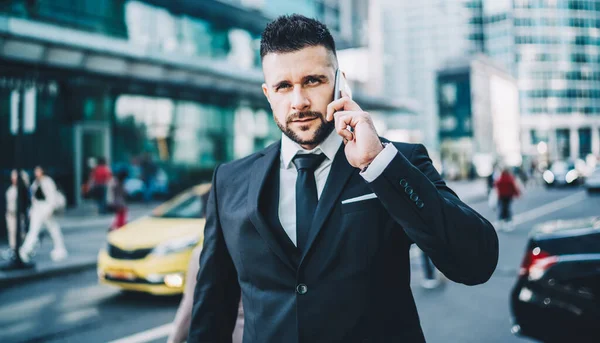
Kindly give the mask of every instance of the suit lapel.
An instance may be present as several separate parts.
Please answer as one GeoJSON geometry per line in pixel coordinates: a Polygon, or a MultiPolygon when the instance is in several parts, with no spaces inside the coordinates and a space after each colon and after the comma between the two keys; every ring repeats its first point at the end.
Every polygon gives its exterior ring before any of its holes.
{"type": "Polygon", "coordinates": [[[275,163],[279,163],[280,149],[280,143],[275,143],[266,149],[263,156],[257,159],[254,163],[250,172],[250,180],[248,194],[247,205],[251,221],[254,225],[262,238],[266,241],[271,250],[288,266],[295,271],[296,269],[293,265],[289,257],[285,252],[283,248],[278,242],[272,230],[267,223],[264,217],[259,211],[260,197],[263,189],[267,183],[269,172],[275,163]]]}
{"type": "Polygon", "coordinates": [[[324,189],[318,203],[309,234],[306,247],[302,254],[301,264],[330,214],[343,190],[345,185],[356,168],[352,167],[347,161],[344,150],[345,145],[342,144],[339,149],[335,157],[324,189]]]}

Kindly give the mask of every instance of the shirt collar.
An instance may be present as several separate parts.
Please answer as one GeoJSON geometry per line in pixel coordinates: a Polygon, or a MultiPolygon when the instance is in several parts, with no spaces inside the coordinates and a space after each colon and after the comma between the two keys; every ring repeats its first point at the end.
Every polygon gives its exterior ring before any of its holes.
{"type": "Polygon", "coordinates": [[[334,129],[327,138],[318,146],[311,150],[305,150],[298,144],[282,133],[281,148],[281,157],[280,159],[285,169],[293,168],[292,161],[296,154],[300,153],[303,154],[313,153],[317,154],[322,153],[332,162],[342,142],[342,139],[334,129]]]}

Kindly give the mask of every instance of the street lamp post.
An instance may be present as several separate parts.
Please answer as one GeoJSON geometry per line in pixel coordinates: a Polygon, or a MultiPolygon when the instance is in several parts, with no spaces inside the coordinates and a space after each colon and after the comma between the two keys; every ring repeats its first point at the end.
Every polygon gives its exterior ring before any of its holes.
{"type": "Polygon", "coordinates": [[[26,87],[23,82],[17,89],[18,93],[17,128],[15,139],[15,168],[17,171],[17,199],[16,222],[16,244],[14,253],[11,260],[6,264],[0,267],[3,271],[11,270],[28,269],[34,267],[33,263],[23,261],[19,253],[20,248],[22,244],[23,220],[26,215],[26,198],[28,195],[27,188],[22,177],[23,169],[23,146],[25,101],[26,87]]]}

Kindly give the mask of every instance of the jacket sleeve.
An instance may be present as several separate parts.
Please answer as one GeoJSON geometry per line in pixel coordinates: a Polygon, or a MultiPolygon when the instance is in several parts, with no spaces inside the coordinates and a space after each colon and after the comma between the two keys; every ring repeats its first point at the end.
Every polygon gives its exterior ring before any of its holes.
{"type": "Polygon", "coordinates": [[[225,243],[218,212],[218,166],[213,174],[213,181],[207,204],[207,216],[205,225],[203,246],[199,262],[199,267],[194,295],[194,300],[188,343],[231,343],[232,335],[237,317],[240,294],[240,289],[237,278],[237,273],[225,243]]]}
{"type": "Polygon", "coordinates": [[[415,145],[408,159],[399,151],[380,176],[369,184],[393,219],[402,226],[407,236],[429,256],[438,269],[453,281],[469,285],[483,284],[490,278],[496,267],[498,259],[498,238],[494,228],[488,221],[460,200],[456,194],[448,187],[435,169],[423,145],[415,145]]]}

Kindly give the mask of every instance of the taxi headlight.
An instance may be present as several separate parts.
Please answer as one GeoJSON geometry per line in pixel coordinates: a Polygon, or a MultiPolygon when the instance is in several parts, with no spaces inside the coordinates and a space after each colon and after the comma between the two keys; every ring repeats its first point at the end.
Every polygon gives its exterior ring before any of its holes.
{"type": "Polygon", "coordinates": [[[184,282],[184,278],[182,274],[170,274],[165,276],[164,281],[165,285],[172,288],[179,288],[183,286],[184,282]]]}
{"type": "Polygon", "coordinates": [[[151,255],[158,256],[164,256],[169,254],[176,253],[187,250],[192,248],[198,244],[200,238],[197,236],[190,236],[186,237],[180,238],[170,240],[165,242],[158,245],[152,250],[151,255]]]}

